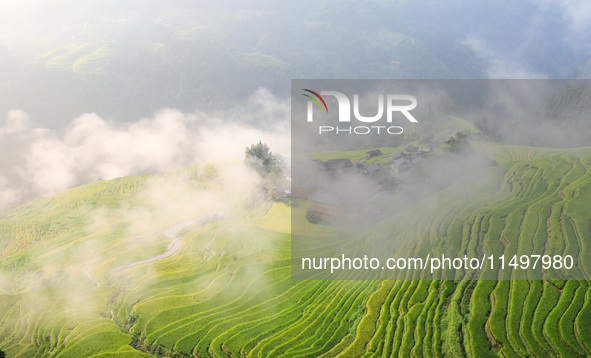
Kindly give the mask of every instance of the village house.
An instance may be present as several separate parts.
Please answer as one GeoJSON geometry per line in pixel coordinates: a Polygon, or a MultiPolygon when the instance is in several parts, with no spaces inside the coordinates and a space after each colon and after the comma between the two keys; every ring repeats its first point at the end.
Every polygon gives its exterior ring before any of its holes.
{"type": "Polygon", "coordinates": [[[380,149],[376,149],[370,151],[365,154],[365,160],[368,160],[375,157],[382,156],[383,154],[381,150],[380,149]]]}

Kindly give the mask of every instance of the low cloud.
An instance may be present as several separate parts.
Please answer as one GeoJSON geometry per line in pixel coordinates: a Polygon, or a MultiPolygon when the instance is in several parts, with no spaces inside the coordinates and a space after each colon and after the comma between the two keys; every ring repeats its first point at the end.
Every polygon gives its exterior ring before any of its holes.
{"type": "Polygon", "coordinates": [[[539,1],[532,2],[541,8],[546,8],[553,5],[560,9],[563,9],[563,16],[570,26],[570,30],[575,33],[581,33],[589,31],[591,28],[591,3],[584,0],[551,0],[539,1]]]}
{"type": "Polygon", "coordinates": [[[20,110],[13,110],[7,114],[4,125],[0,127],[0,151],[4,154],[0,160],[0,210],[34,197],[51,195],[65,189],[90,182],[99,178],[108,179],[122,176],[148,174],[165,171],[206,161],[235,159],[243,156],[245,147],[260,140],[267,142],[274,151],[285,155],[289,154],[289,105],[287,100],[280,100],[262,88],[252,95],[248,100],[229,109],[211,114],[201,113],[183,113],[173,109],[163,109],[150,118],[143,118],[131,123],[123,123],[103,118],[91,113],[80,115],[63,128],[55,129],[36,127],[26,113],[20,110]]]}
{"type": "MultiPolygon", "coordinates": [[[[587,60],[591,53],[591,48],[588,44],[591,37],[591,4],[583,0],[529,0],[524,4],[514,4],[516,8],[522,8],[523,14],[511,14],[507,25],[515,30],[510,37],[501,37],[493,33],[485,26],[480,30],[477,25],[466,33],[463,44],[470,48],[488,63],[487,73],[489,78],[497,79],[502,78],[525,79],[556,78],[569,78],[574,77],[587,60]]],[[[510,9],[509,4],[504,4],[510,9]]]]}
{"type": "Polygon", "coordinates": [[[527,66],[520,62],[522,56],[517,49],[515,53],[500,53],[490,48],[485,39],[475,35],[469,35],[463,44],[469,47],[478,55],[487,60],[488,64],[487,73],[487,77],[491,79],[545,79],[549,77],[545,74],[532,71],[527,66]]]}

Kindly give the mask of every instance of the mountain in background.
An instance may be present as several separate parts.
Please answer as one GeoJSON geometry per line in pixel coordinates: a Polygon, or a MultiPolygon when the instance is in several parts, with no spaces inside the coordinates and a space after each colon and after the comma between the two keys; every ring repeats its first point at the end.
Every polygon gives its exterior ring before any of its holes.
{"type": "Polygon", "coordinates": [[[587,32],[575,29],[567,11],[558,3],[535,4],[525,0],[478,3],[462,0],[443,2],[429,0],[387,2],[307,1],[290,4],[267,1],[245,2],[174,1],[163,4],[157,1],[116,3],[100,1],[81,2],[65,1],[30,1],[18,11],[5,13],[0,34],[0,113],[15,108],[23,109],[36,120],[45,123],[62,124],[83,112],[92,112],[121,121],[128,121],[151,114],[162,107],[172,107],[187,111],[217,109],[248,96],[258,88],[264,87],[281,96],[287,97],[291,78],[444,78],[533,77],[566,78],[584,75],[589,51],[585,43],[587,32]]]}

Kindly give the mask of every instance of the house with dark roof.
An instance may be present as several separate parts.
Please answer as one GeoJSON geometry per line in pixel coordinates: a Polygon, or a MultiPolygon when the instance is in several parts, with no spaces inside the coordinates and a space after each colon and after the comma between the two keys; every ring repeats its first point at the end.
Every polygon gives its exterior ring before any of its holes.
{"type": "Polygon", "coordinates": [[[411,153],[418,153],[420,149],[418,149],[420,148],[411,144],[409,144],[405,149],[406,152],[411,153]]]}
{"type": "Polygon", "coordinates": [[[368,160],[375,157],[382,156],[383,154],[381,150],[380,149],[376,149],[370,151],[365,154],[365,160],[368,160]]]}

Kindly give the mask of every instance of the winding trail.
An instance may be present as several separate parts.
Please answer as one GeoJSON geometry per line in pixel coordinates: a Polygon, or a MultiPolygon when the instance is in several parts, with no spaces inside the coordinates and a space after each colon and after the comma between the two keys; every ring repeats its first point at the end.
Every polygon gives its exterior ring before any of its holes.
{"type": "Polygon", "coordinates": [[[208,216],[195,220],[184,221],[169,227],[163,232],[164,236],[173,240],[168,245],[165,252],[150,258],[134,262],[129,264],[116,267],[110,270],[110,272],[119,272],[129,268],[153,262],[167,258],[175,254],[180,248],[183,236],[177,238],[177,236],[181,230],[190,225],[196,225],[200,227],[210,223],[214,222],[223,218],[223,215],[218,214],[216,215],[208,216]]]}
{"type": "Polygon", "coordinates": [[[100,287],[101,286],[99,282],[98,282],[92,278],[89,272],[89,268],[87,268],[85,274],[86,272],[86,275],[91,281],[97,285],[97,287],[100,287]]]}
{"type": "Polygon", "coordinates": [[[207,246],[205,246],[205,249],[209,250],[211,252],[212,256],[215,256],[215,252],[210,248],[207,246]]]}

